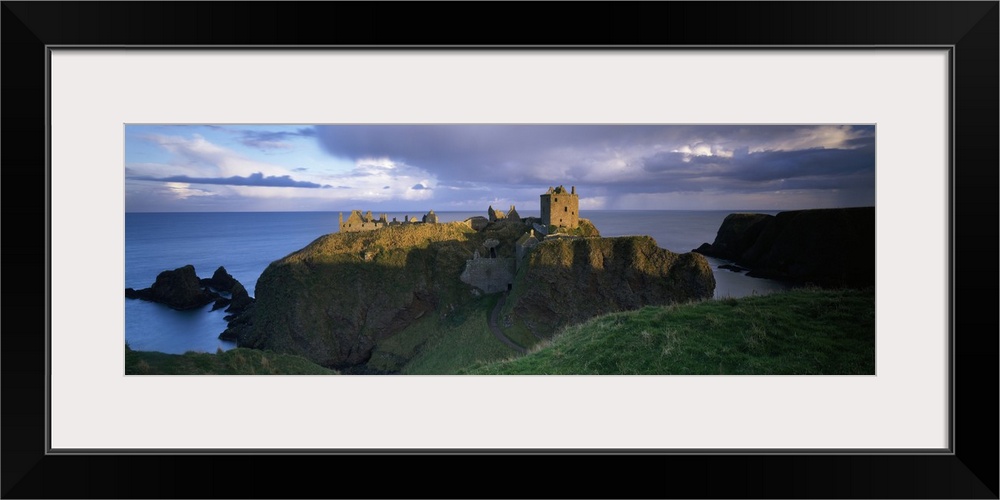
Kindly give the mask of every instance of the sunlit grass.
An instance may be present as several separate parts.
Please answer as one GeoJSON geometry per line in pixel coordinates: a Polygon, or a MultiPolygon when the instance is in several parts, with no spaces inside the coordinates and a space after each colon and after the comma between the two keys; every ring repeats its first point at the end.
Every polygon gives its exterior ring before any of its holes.
{"type": "Polygon", "coordinates": [[[745,374],[875,374],[875,304],[873,291],[848,291],[799,290],[762,296],[705,301],[694,304],[644,308],[637,311],[611,314],[565,329],[550,340],[536,346],[529,354],[509,361],[476,365],[465,372],[479,374],[745,374]]]}

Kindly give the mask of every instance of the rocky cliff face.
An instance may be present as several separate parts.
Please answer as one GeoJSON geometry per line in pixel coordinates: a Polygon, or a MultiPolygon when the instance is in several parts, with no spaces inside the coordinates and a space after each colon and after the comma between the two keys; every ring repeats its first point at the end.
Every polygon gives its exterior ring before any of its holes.
{"type": "Polygon", "coordinates": [[[774,216],[759,214],[729,214],[721,226],[713,244],[704,244],[694,251],[707,255],[735,261],[739,265],[750,269],[749,276],[771,278],[830,287],[866,287],[875,285],[875,207],[806,210],[782,212],[774,216]]]}
{"type": "Polygon", "coordinates": [[[763,230],[774,219],[772,215],[752,213],[735,213],[727,216],[718,230],[716,238],[712,244],[705,243],[693,251],[716,257],[731,260],[738,260],[746,251],[752,247],[763,230]]]}
{"type": "MultiPolygon", "coordinates": [[[[333,234],[321,237],[307,247],[271,264],[258,279],[254,307],[231,324],[228,334],[235,336],[239,345],[301,355],[323,366],[345,369],[367,362],[377,343],[405,329],[424,316],[432,313],[448,320],[448,314],[483,293],[460,279],[469,258],[488,240],[499,240],[496,260],[514,259],[514,242],[531,226],[505,221],[478,232],[461,223],[389,227],[377,231],[333,234]]],[[[705,257],[695,254],[676,254],[659,248],[650,237],[599,238],[560,238],[543,241],[528,256],[513,284],[519,314],[548,329],[606,312],[712,297],[715,284],[705,257]]]]}
{"type": "Polygon", "coordinates": [[[608,238],[549,239],[540,243],[528,256],[528,265],[518,274],[510,300],[514,316],[524,322],[538,334],[548,334],[565,325],[578,323],[597,315],[618,311],[638,309],[647,305],[658,305],[712,298],[716,283],[706,258],[694,253],[677,254],[661,248],[648,236],[626,237],[608,238]]]}
{"type": "MultiPolygon", "coordinates": [[[[475,297],[473,288],[458,280],[467,261],[477,249],[482,253],[484,240],[513,241],[527,230],[519,223],[494,224],[480,233],[461,223],[392,226],[375,231],[331,234],[318,239],[305,248],[271,264],[262,274],[256,285],[256,302],[246,326],[235,332],[239,345],[302,355],[319,364],[330,367],[345,368],[367,362],[377,342],[404,329],[426,314],[451,310],[454,306],[475,297]]],[[[498,248],[499,257],[512,257],[513,244],[498,248]]]]}

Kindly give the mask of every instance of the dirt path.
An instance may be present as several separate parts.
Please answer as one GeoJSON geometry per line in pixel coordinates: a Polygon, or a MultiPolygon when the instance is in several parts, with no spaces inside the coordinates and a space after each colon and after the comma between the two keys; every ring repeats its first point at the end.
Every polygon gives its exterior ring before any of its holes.
{"type": "Polygon", "coordinates": [[[506,301],[507,296],[507,292],[504,292],[491,312],[488,323],[491,331],[497,339],[516,351],[522,354],[526,352],[526,349],[505,336],[500,329],[498,325],[498,320],[499,314],[506,301]]]}

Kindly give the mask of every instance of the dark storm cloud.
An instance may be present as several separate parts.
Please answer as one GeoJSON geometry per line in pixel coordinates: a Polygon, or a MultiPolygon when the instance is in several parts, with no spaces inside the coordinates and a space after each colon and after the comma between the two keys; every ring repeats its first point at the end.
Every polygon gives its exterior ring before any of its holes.
{"type": "Polygon", "coordinates": [[[317,137],[326,151],[335,156],[352,159],[375,157],[385,157],[423,168],[445,177],[457,179],[504,179],[509,171],[530,168],[540,155],[567,148],[614,146],[620,147],[643,142],[667,130],[662,127],[630,126],[555,126],[533,125],[372,125],[368,126],[317,126],[317,137]]]}
{"type": "Polygon", "coordinates": [[[732,157],[714,156],[691,156],[681,153],[659,153],[643,160],[643,169],[650,172],[683,172],[704,177],[705,173],[745,180],[764,180],[817,175],[839,175],[861,170],[874,170],[874,154],[870,147],[850,150],[813,148],[807,150],[789,151],[770,151],[751,153],[744,151],[736,152],[732,157]],[[715,171],[700,169],[704,166],[714,166],[719,168],[715,171]]]}
{"type": "Polygon", "coordinates": [[[236,132],[240,135],[238,139],[244,145],[265,151],[275,149],[283,149],[290,146],[285,142],[290,138],[297,137],[311,137],[316,135],[315,129],[311,127],[305,127],[292,131],[270,131],[240,130],[236,132]]]}
{"type": "Polygon", "coordinates": [[[689,154],[677,152],[661,152],[642,159],[641,163],[643,169],[649,172],[666,172],[680,170],[688,170],[700,165],[709,165],[726,164],[730,163],[731,158],[719,156],[694,156],[689,154]]]}
{"type": "MultiPolygon", "coordinates": [[[[512,171],[522,175],[526,181],[537,180],[530,167],[547,162],[559,162],[569,169],[587,158],[578,158],[573,155],[591,151],[628,151],[660,144],[687,144],[700,143],[727,144],[735,148],[750,144],[792,142],[818,129],[813,126],[735,126],[729,125],[681,126],[635,125],[362,125],[358,126],[317,126],[315,132],[320,144],[331,155],[354,160],[371,157],[385,157],[425,169],[446,178],[457,180],[509,180],[512,171]]],[[[871,137],[874,133],[873,126],[851,127],[855,134],[871,137]]]]}
{"type": "Polygon", "coordinates": [[[331,188],[331,185],[322,185],[310,182],[293,180],[290,176],[265,176],[259,172],[245,177],[237,176],[222,178],[205,178],[191,177],[183,175],[159,178],[146,176],[131,177],[131,179],[166,182],[176,182],[196,184],[231,185],[236,186],[275,187],[318,188],[331,188]]]}
{"type": "MultiPolygon", "coordinates": [[[[865,136],[856,138],[845,141],[845,147],[849,147],[853,148],[870,146],[874,147],[875,143],[875,139],[874,135],[867,135],[865,136]]],[[[874,132],[873,127],[871,132],[874,132]]]]}
{"type": "Polygon", "coordinates": [[[765,151],[750,153],[745,150],[734,152],[731,157],[709,155],[697,156],[671,152],[659,153],[643,159],[643,170],[656,174],[657,185],[671,187],[675,190],[687,190],[695,186],[704,186],[710,183],[718,189],[751,189],[755,186],[763,190],[773,189],[777,185],[799,189],[827,189],[857,187],[857,179],[863,179],[873,186],[875,169],[874,138],[865,138],[850,141],[857,145],[866,144],[856,149],[834,149],[816,148],[788,151],[765,151]]]}
{"type": "MultiPolygon", "coordinates": [[[[859,189],[874,193],[875,127],[868,125],[496,125],[384,125],[338,126],[316,126],[316,137],[323,149],[333,156],[363,163],[365,159],[386,158],[396,163],[422,169],[437,179],[438,194],[483,186],[542,189],[553,184],[579,185],[610,200],[632,194],[680,192],[751,193],[798,189],[859,189]]],[[[363,169],[357,169],[352,176],[371,175],[363,169]]]]}
{"type": "Polygon", "coordinates": [[[771,151],[744,155],[739,153],[733,157],[731,177],[738,180],[753,181],[767,181],[781,179],[808,177],[838,177],[866,170],[874,172],[875,164],[874,152],[868,147],[858,149],[811,149],[795,151],[771,151]]]}

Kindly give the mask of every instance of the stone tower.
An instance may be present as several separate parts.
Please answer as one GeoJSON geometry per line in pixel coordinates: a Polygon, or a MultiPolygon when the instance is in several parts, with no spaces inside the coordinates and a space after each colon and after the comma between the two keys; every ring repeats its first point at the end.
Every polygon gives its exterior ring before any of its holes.
{"type": "Polygon", "coordinates": [[[546,226],[562,226],[570,229],[577,228],[579,224],[579,198],[573,185],[570,191],[566,191],[562,185],[556,188],[550,187],[545,194],[540,195],[540,208],[542,224],[546,226]]]}

